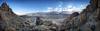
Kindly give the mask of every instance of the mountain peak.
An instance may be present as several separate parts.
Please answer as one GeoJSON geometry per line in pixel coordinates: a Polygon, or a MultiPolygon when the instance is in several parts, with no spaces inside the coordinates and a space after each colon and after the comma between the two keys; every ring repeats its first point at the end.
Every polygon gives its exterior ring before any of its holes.
{"type": "Polygon", "coordinates": [[[6,2],[3,2],[1,5],[1,9],[5,11],[9,11],[9,7],[6,2]]]}
{"type": "Polygon", "coordinates": [[[6,19],[7,18],[8,19],[13,17],[11,16],[15,16],[17,14],[14,14],[11,8],[10,9],[6,2],[3,2],[0,7],[0,15],[5,21],[6,19]]]}

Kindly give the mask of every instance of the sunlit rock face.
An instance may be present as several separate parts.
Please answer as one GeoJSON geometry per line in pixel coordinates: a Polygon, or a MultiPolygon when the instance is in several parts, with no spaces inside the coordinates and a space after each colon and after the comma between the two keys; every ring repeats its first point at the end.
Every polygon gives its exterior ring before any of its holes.
{"type": "Polygon", "coordinates": [[[0,10],[0,14],[3,20],[8,20],[13,16],[17,16],[13,13],[11,8],[9,8],[9,7],[5,2],[1,5],[0,10]]]}
{"type": "Polygon", "coordinates": [[[0,31],[16,31],[19,30],[17,31],[23,30],[22,27],[24,27],[24,22],[22,22],[26,20],[22,18],[17,16],[17,15],[13,13],[11,7],[10,9],[6,2],[5,1],[2,5],[1,3],[0,10],[0,31]],[[18,30],[16,30],[16,29],[17,29],[18,30]]]}
{"type": "Polygon", "coordinates": [[[98,1],[98,6],[100,9],[100,1],[98,1]]]}
{"type": "MultiPolygon", "coordinates": [[[[90,4],[86,7],[87,8],[83,10],[81,14],[80,12],[80,15],[72,18],[72,19],[69,20],[69,22],[66,23],[66,27],[69,27],[65,29],[67,30],[70,31],[100,31],[100,26],[99,28],[100,24],[100,16],[99,18],[100,14],[100,6],[99,8],[100,5],[99,4],[100,0],[90,0],[90,4]],[[70,24],[69,26],[67,25],[70,24]]],[[[68,20],[67,20],[67,21],[68,21],[68,20]]]]}
{"type": "Polygon", "coordinates": [[[11,20],[11,18],[14,14],[13,13],[9,7],[6,3],[3,3],[0,7],[0,31],[2,31],[6,28],[4,28],[7,24],[6,23],[10,18],[11,20]]]}

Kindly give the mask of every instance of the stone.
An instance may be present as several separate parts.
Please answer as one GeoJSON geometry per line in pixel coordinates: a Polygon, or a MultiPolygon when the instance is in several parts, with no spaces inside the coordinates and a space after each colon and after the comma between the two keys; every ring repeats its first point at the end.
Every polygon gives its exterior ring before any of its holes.
{"type": "Polygon", "coordinates": [[[37,17],[36,20],[36,25],[41,25],[43,23],[41,19],[39,18],[41,17],[37,17]]]}
{"type": "Polygon", "coordinates": [[[72,19],[74,17],[78,16],[80,14],[77,12],[75,12],[71,14],[69,18],[72,19]]]}
{"type": "Polygon", "coordinates": [[[91,9],[93,9],[91,5],[88,5],[86,8],[86,10],[87,14],[88,12],[92,12],[95,11],[91,9]]]}
{"type": "Polygon", "coordinates": [[[96,12],[97,16],[97,20],[98,18],[100,21],[100,8],[97,8],[97,14],[96,12]]]}
{"type": "Polygon", "coordinates": [[[100,0],[98,0],[98,8],[100,8],[100,0]]]}
{"type": "Polygon", "coordinates": [[[87,22],[87,18],[85,14],[80,14],[80,22],[82,25],[86,23],[87,22]]]}
{"type": "Polygon", "coordinates": [[[11,27],[7,28],[6,27],[5,31],[16,31],[16,29],[11,27]]]}

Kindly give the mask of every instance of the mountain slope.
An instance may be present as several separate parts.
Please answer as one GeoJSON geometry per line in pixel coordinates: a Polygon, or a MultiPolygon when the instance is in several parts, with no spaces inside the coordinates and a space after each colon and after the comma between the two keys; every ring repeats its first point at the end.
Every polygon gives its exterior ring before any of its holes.
{"type": "Polygon", "coordinates": [[[100,18],[99,20],[100,11],[100,4],[97,3],[100,3],[100,0],[90,0],[90,4],[86,7],[87,8],[83,10],[80,15],[70,18],[72,19],[66,20],[65,25],[67,27],[66,30],[69,31],[100,31],[100,26],[99,28],[100,24],[100,18]]]}

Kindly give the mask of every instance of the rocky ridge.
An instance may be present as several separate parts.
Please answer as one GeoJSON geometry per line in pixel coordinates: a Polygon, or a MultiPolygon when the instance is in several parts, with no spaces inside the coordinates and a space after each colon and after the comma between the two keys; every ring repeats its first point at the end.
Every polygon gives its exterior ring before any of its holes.
{"type": "Polygon", "coordinates": [[[100,28],[99,26],[100,26],[100,19],[99,19],[99,15],[100,15],[100,4],[99,4],[100,3],[100,0],[90,0],[90,4],[86,7],[86,9],[83,10],[83,11],[80,13],[80,15],[77,15],[78,16],[72,17],[72,16],[69,17],[70,18],[69,20],[66,20],[65,25],[66,26],[66,31],[100,31],[99,27],[100,28]],[[71,18],[70,17],[71,17],[71,18]]]}
{"type": "Polygon", "coordinates": [[[4,3],[0,6],[0,31],[20,31],[27,30],[27,29],[28,27],[26,26],[28,24],[24,24],[26,23],[22,21],[26,21],[24,18],[20,17],[17,15],[13,13],[12,9],[8,6],[6,2],[2,2],[4,3]],[[27,28],[24,28],[26,27],[27,27],[27,28]]]}

